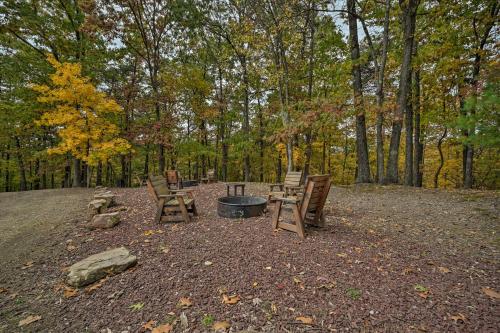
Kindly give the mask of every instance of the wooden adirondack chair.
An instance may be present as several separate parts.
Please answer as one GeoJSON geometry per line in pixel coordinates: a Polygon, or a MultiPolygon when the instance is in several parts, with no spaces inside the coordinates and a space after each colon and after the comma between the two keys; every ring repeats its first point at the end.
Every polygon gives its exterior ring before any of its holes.
{"type": "Polygon", "coordinates": [[[302,238],[305,238],[304,223],[320,226],[324,225],[323,209],[330,187],[331,183],[329,175],[319,175],[317,176],[309,176],[307,179],[304,193],[301,199],[297,198],[276,198],[276,205],[272,220],[273,229],[279,228],[295,232],[302,238]],[[282,221],[280,219],[283,204],[290,204],[293,216],[293,223],[282,221]]]}
{"type": "Polygon", "coordinates": [[[156,222],[182,222],[180,221],[191,222],[190,214],[196,216],[197,212],[193,195],[190,190],[170,190],[167,186],[165,178],[162,176],[149,176],[147,182],[148,190],[157,203],[157,211],[155,219],[156,222]]]}
{"type": "Polygon", "coordinates": [[[206,184],[211,183],[217,182],[216,176],[215,174],[215,170],[213,169],[211,169],[207,171],[206,177],[202,178],[201,177],[201,182],[206,184]]]}
{"type": "Polygon", "coordinates": [[[167,186],[170,190],[174,186],[176,190],[182,189],[182,179],[179,172],[176,170],[165,170],[165,175],[167,186]]]}
{"type": "Polygon", "coordinates": [[[303,175],[302,171],[295,172],[288,172],[285,178],[284,183],[270,184],[270,191],[268,195],[268,203],[275,200],[277,198],[289,197],[303,191],[303,186],[301,186],[303,175]]]}

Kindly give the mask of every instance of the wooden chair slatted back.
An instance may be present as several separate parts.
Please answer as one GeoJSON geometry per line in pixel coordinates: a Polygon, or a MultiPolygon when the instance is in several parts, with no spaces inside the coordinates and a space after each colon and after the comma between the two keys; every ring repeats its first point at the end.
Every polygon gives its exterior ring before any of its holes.
{"type": "Polygon", "coordinates": [[[300,208],[301,208],[300,212],[301,216],[304,220],[310,216],[309,214],[313,214],[312,220],[313,224],[317,222],[319,218],[327,198],[331,183],[330,176],[328,175],[320,175],[318,176],[309,176],[307,179],[304,192],[302,199],[300,208]]]}
{"type": "Polygon", "coordinates": [[[302,179],[303,174],[302,171],[293,172],[293,171],[287,173],[284,182],[284,186],[287,187],[297,187],[301,185],[302,179]]]}
{"type": "Polygon", "coordinates": [[[166,174],[167,183],[169,184],[173,184],[177,185],[179,181],[180,177],[179,172],[176,170],[168,170],[164,173],[166,174]]]}
{"type": "Polygon", "coordinates": [[[150,175],[147,180],[147,184],[148,190],[151,194],[154,197],[155,201],[159,201],[159,196],[162,195],[166,195],[171,194],[171,192],[168,188],[164,177],[162,176],[158,176],[150,175]]]}
{"type": "Polygon", "coordinates": [[[211,169],[207,171],[207,177],[210,181],[211,180],[215,179],[215,170],[213,169],[211,169]]]}

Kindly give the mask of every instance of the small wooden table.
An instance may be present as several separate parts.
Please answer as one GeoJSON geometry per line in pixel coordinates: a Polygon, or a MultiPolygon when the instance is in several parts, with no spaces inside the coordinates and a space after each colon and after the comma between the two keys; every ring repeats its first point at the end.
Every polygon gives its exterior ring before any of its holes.
{"type": "Polygon", "coordinates": [[[230,194],[230,190],[231,186],[233,188],[234,196],[238,196],[237,192],[238,186],[241,190],[241,196],[244,196],[245,184],[246,183],[231,182],[233,183],[226,183],[227,193],[227,197],[231,196],[230,194]]]}

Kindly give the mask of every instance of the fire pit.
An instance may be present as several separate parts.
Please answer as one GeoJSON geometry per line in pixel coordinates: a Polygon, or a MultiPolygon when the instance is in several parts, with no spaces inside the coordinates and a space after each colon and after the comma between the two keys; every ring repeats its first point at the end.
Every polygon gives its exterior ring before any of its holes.
{"type": "Polygon", "coordinates": [[[218,215],[222,217],[233,218],[246,218],[258,216],[262,215],[267,206],[267,200],[263,198],[259,197],[249,196],[233,196],[229,197],[223,197],[218,199],[218,215]]]}

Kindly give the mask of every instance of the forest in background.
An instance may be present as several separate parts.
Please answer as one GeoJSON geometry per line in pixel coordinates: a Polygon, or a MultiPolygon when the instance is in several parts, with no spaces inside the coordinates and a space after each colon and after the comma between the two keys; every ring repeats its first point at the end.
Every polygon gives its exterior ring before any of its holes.
{"type": "Polygon", "coordinates": [[[349,0],[341,1],[301,0],[5,0],[0,3],[0,191],[11,191],[93,185],[134,186],[143,176],[170,168],[179,170],[185,179],[198,179],[214,168],[220,180],[274,182],[282,179],[288,170],[303,170],[307,174],[330,174],[334,184],[377,183],[446,188],[498,188],[500,176],[498,90],[498,1],[349,0]]]}

